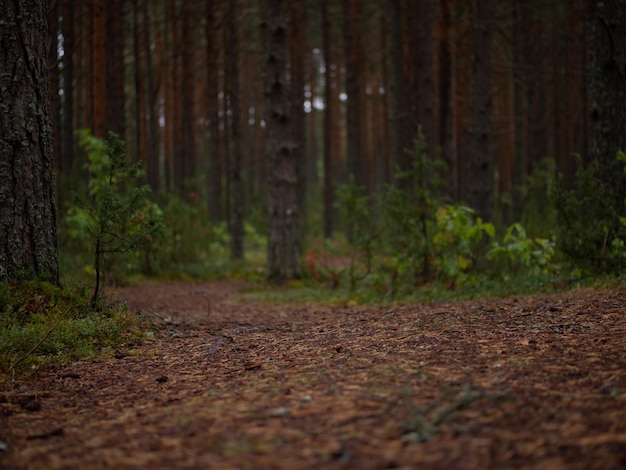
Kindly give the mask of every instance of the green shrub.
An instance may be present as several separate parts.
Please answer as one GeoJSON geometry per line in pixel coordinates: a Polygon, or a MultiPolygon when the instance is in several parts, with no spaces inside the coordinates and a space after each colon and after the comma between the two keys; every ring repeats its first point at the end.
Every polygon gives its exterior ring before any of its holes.
{"type": "MultiPolygon", "coordinates": [[[[575,189],[567,190],[561,180],[555,187],[551,197],[557,212],[557,248],[563,252],[576,268],[593,273],[622,273],[626,266],[626,230],[624,204],[615,204],[616,198],[609,185],[602,181],[600,174],[600,162],[594,161],[584,168],[579,158],[579,164],[575,189]]],[[[616,158],[626,163],[626,158],[621,151],[616,158]]]]}
{"type": "Polygon", "coordinates": [[[455,285],[466,280],[466,275],[474,269],[483,250],[484,242],[487,238],[496,236],[493,224],[483,222],[481,218],[477,216],[474,210],[466,206],[446,205],[438,209],[436,216],[436,231],[433,238],[433,245],[435,253],[435,263],[437,267],[440,279],[449,282],[455,285]]]}
{"type": "Polygon", "coordinates": [[[558,267],[554,262],[556,252],[554,240],[539,237],[533,238],[528,237],[525,228],[519,223],[515,223],[508,228],[502,243],[494,242],[487,255],[490,261],[499,262],[499,273],[505,281],[511,280],[511,275],[517,275],[525,272],[532,274],[546,274],[556,271],[558,267]]]}

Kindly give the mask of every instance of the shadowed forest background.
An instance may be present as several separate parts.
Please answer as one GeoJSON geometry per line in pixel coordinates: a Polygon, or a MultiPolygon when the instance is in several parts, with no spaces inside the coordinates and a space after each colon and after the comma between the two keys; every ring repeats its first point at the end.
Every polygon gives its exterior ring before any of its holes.
{"type": "MultiPolygon", "coordinates": [[[[524,275],[570,278],[597,271],[621,272],[626,254],[623,223],[624,178],[599,191],[602,171],[594,169],[590,117],[590,3],[585,0],[430,1],[310,0],[289,2],[280,31],[286,35],[285,115],[291,138],[288,151],[294,171],[284,178],[296,189],[295,227],[296,265],[275,278],[303,277],[326,281],[332,286],[362,284],[384,295],[435,283],[450,288],[475,283],[477,275],[491,271],[500,282],[524,275]],[[600,208],[608,200],[616,200],[609,215],[600,208]]],[[[134,272],[207,277],[227,272],[261,272],[268,241],[268,200],[280,200],[285,194],[275,190],[277,164],[267,154],[267,76],[272,57],[263,36],[268,20],[261,2],[250,0],[96,0],[89,2],[49,1],[49,63],[58,181],[60,254],[66,277],[94,274],[92,257],[79,249],[87,229],[74,205],[74,193],[84,193],[95,168],[86,166],[88,152],[76,132],[87,128],[95,138],[106,139],[110,130],[124,140],[129,158],[142,162],[153,205],[165,222],[165,237],[155,258],[154,247],[128,251],[122,261],[110,261],[105,270],[113,283],[134,272]]],[[[607,172],[621,175],[615,148],[597,164],[607,172]]]]}

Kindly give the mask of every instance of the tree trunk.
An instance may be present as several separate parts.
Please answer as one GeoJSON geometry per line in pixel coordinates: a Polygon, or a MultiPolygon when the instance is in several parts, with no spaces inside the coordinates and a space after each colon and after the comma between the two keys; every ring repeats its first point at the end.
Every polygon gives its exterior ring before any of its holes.
{"type": "Polygon", "coordinates": [[[300,259],[300,218],[298,200],[298,161],[301,151],[301,143],[296,141],[289,89],[287,82],[287,11],[286,0],[263,0],[261,7],[264,14],[263,29],[264,48],[266,57],[264,68],[266,103],[267,146],[268,164],[268,278],[274,280],[283,280],[297,277],[301,274],[300,259]]]}
{"type": "Polygon", "coordinates": [[[223,219],[222,205],[222,163],[219,148],[219,105],[218,101],[219,85],[218,37],[217,30],[219,23],[217,17],[217,7],[214,0],[206,0],[206,23],[205,27],[206,45],[207,79],[207,98],[208,142],[209,178],[207,196],[207,204],[211,221],[217,222],[223,219]]]}
{"type": "Polygon", "coordinates": [[[51,100],[50,104],[53,130],[52,134],[53,142],[53,154],[55,159],[57,171],[60,166],[61,152],[61,141],[59,137],[61,128],[61,105],[59,92],[60,88],[60,74],[58,52],[60,27],[59,23],[60,9],[60,5],[59,0],[48,0],[48,17],[47,21],[48,25],[48,67],[51,87],[50,85],[51,100]]]}
{"type": "Polygon", "coordinates": [[[191,202],[197,199],[197,159],[195,138],[194,111],[195,85],[193,63],[194,37],[193,32],[193,3],[184,1],[182,5],[182,24],[181,65],[182,69],[181,86],[181,129],[180,154],[173,157],[181,159],[182,182],[186,199],[191,202]]]}
{"type": "MultiPolygon", "coordinates": [[[[290,26],[289,49],[289,55],[291,84],[292,116],[296,142],[302,145],[300,152],[301,156],[297,161],[299,182],[298,189],[299,212],[302,220],[306,220],[306,196],[309,185],[307,178],[307,154],[304,150],[305,137],[306,133],[304,110],[304,91],[305,79],[304,72],[305,64],[303,51],[307,50],[306,42],[307,38],[306,29],[306,3],[301,1],[289,1],[289,22],[290,26]]],[[[310,78],[311,94],[311,101],[313,101],[314,91],[314,78],[317,74],[310,78]]],[[[312,105],[310,119],[314,121],[315,111],[312,105]]]]}
{"type": "Polygon", "coordinates": [[[124,8],[125,2],[121,0],[109,0],[106,4],[106,115],[105,130],[115,132],[121,139],[125,139],[124,80],[124,8]]]}
{"type": "Polygon", "coordinates": [[[63,108],[61,140],[61,153],[57,159],[59,163],[58,170],[60,173],[69,174],[73,168],[75,155],[74,116],[74,61],[75,43],[74,4],[74,0],[62,0],[62,14],[63,18],[62,29],[64,45],[63,66],[63,108]]]}
{"type": "Polygon", "coordinates": [[[620,0],[607,0],[601,1],[591,0],[589,16],[589,102],[591,103],[590,116],[589,152],[592,160],[597,160],[601,163],[600,177],[613,194],[612,205],[623,215],[626,196],[626,174],[624,170],[624,163],[616,160],[617,151],[626,151],[626,67],[626,10],[620,0]]]}
{"type": "Polygon", "coordinates": [[[228,142],[231,178],[232,213],[230,219],[231,247],[231,257],[236,260],[242,260],[244,255],[243,239],[244,235],[244,190],[242,170],[241,133],[240,113],[241,114],[239,95],[240,91],[239,80],[239,40],[237,28],[238,10],[237,0],[230,0],[229,5],[228,30],[228,42],[229,46],[228,63],[229,70],[228,79],[228,99],[230,115],[230,129],[228,142]]]}
{"type": "Polygon", "coordinates": [[[155,78],[157,72],[154,68],[152,47],[154,43],[151,32],[150,7],[154,3],[149,1],[144,1],[142,10],[143,24],[142,39],[145,62],[144,73],[145,78],[144,91],[144,105],[145,111],[141,113],[145,118],[145,136],[146,142],[145,155],[146,173],[148,182],[153,191],[158,191],[161,186],[161,182],[158,121],[157,104],[158,94],[158,82],[155,78]]]}
{"type": "Polygon", "coordinates": [[[92,127],[94,135],[101,138],[106,137],[106,55],[105,0],[94,0],[92,6],[92,35],[91,39],[92,53],[91,87],[92,87],[92,127]]]}
{"type": "Polygon", "coordinates": [[[405,130],[405,124],[407,116],[406,109],[405,83],[403,73],[403,29],[401,0],[390,0],[389,5],[388,28],[389,33],[388,48],[389,74],[388,86],[389,128],[390,147],[392,170],[395,174],[396,169],[408,170],[410,166],[409,157],[405,150],[407,141],[405,130]]]}
{"type": "Polygon", "coordinates": [[[0,67],[4,74],[0,91],[0,191],[0,282],[11,282],[24,279],[41,279],[59,284],[57,248],[55,196],[54,191],[54,157],[52,153],[52,134],[50,108],[50,86],[46,60],[47,29],[46,2],[19,0],[2,1],[0,12],[0,67]]]}
{"type": "Polygon", "coordinates": [[[335,146],[333,140],[334,134],[333,129],[335,125],[334,122],[338,115],[338,111],[335,107],[336,102],[333,95],[337,93],[336,86],[336,82],[333,78],[333,66],[335,66],[335,77],[337,69],[332,52],[332,23],[329,11],[329,0],[322,0],[323,41],[324,59],[325,68],[324,75],[325,102],[324,119],[324,226],[324,238],[331,238],[333,233],[335,187],[333,162],[337,159],[334,153],[335,146]]]}
{"type": "Polygon", "coordinates": [[[343,16],[343,32],[345,63],[347,104],[346,113],[347,149],[347,171],[352,175],[357,186],[363,189],[366,187],[361,127],[363,106],[360,85],[363,70],[359,34],[359,0],[342,0],[343,16]]]}
{"type": "Polygon", "coordinates": [[[472,5],[472,77],[470,103],[471,113],[469,128],[469,149],[467,167],[467,201],[477,212],[479,216],[486,220],[491,220],[493,209],[494,167],[491,142],[492,140],[490,124],[492,99],[491,80],[491,49],[493,0],[473,0],[472,5]]]}

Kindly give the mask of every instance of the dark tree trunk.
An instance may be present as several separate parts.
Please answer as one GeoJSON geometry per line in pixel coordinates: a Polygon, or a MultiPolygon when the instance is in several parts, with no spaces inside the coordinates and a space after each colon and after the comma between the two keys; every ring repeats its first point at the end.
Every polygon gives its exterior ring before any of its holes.
{"type": "Polygon", "coordinates": [[[346,76],[346,92],[347,96],[346,115],[347,150],[347,170],[354,178],[355,183],[364,190],[366,186],[363,149],[361,127],[363,106],[359,81],[362,76],[362,66],[359,27],[359,0],[342,0],[343,16],[343,33],[346,76]]]}
{"type": "Polygon", "coordinates": [[[390,150],[393,173],[397,169],[408,170],[410,166],[409,157],[405,149],[407,140],[405,132],[407,114],[406,109],[405,83],[403,75],[403,29],[401,0],[390,0],[389,5],[388,27],[389,35],[388,49],[389,65],[389,126],[390,150]]]}
{"type": "Polygon", "coordinates": [[[153,54],[151,48],[153,44],[151,30],[150,11],[149,7],[153,2],[145,1],[143,5],[143,21],[142,40],[144,53],[145,65],[144,105],[145,111],[141,114],[146,118],[144,123],[146,144],[145,153],[146,172],[148,182],[153,191],[158,191],[161,187],[161,180],[159,146],[159,130],[157,109],[158,89],[159,85],[155,77],[157,73],[154,67],[153,58],[153,54]]]}
{"type": "Polygon", "coordinates": [[[467,192],[466,199],[470,206],[476,210],[479,216],[486,220],[490,220],[493,211],[494,165],[491,142],[492,140],[490,123],[492,102],[491,77],[491,49],[493,0],[473,0],[472,5],[472,77],[470,103],[469,143],[467,167],[467,192]]]}
{"type": "Polygon", "coordinates": [[[445,179],[445,195],[453,201],[456,195],[457,177],[456,160],[454,152],[454,127],[453,76],[453,67],[451,33],[451,8],[449,0],[439,0],[439,33],[437,37],[438,43],[438,100],[439,100],[437,121],[438,127],[437,144],[442,160],[446,164],[445,179]]]}
{"type": "Polygon", "coordinates": [[[265,79],[268,175],[268,267],[267,274],[270,279],[281,280],[298,277],[301,273],[300,260],[300,218],[298,200],[298,161],[301,151],[301,143],[294,140],[296,134],[293,121],[289,88],[287,82],[287,54],[288,50],[287,11],[286,0],[262,0],[261,7],[264,14],[262,34],[265,52],[264,75],[265,79]]]}
{"type": "Polygon", "coordinates": [[[244,216],[244,188],[242,171],[241,132],[240,116],[241,112],[239,96],[240,91],[239,80],[239,41],[237,28],[238,18],[237,0],[230,0],[229,5],[228,34],[229,53],[228,58],[228,100],[230,115],[230,121],[228,146],[229,150],[231,191],[232,203],[232,213],[230,217],[231,249],[231,257],[236,260],[243,260],[244,252],[243,242],[244,232],[243,222],[244,216]]]}
{"type": "Polygon", "coordinates": [[[207,73],[207,109],[208,131],[209,187],[207,193],[209,214],[213,222],[217,222],[223,219],[222,205],[222,163],[219,148],[220,133],[219,128],[219,108],[218,95],[219,91],[218,58],[218,37],[217,30],[219,22],[217,20],[217,7],[214,0],[206,0],[206,13],[207,17],[205,26],[207,73]]]}
{"type": "MultiPolygon", "coordinates": [[[[304,106],[305,64],[303,51],[307,50],[306,41],[306,3],[301,1],[289,1],[289,22],[290,26],[289,49],[290,72],[291,82],[292,116],[296,141],[302,145],[301,158],[297,160],[299,181],[298,190],[299,212],[302,220],[306,220],[306,196],[309,185],[307,178],[307,154],[304,150],[306,130],[305,125],[304,106]]],[[[310,119],[315,120],[315,111],[312,107],[310,119]]],[[[314,84],[310,83],[313,97],[314,84]]],[[[312,81],[318,75],[313,73],[312,81]]],[[[310,139],[313,146],[314,139],[310,139]]]]}
{"type": "Polygon", "coordinates": [[[125,128],[124,95],[124,0],[109,0],[106,4],[106,117],[105,125],[107,131],[111,131],[117,134],[120,138],[124,139],[125,128]]]}
{"type": "Polygon", "coordinates": [[[50,110],[50,87],[46,58],[47,31],[46,2],[30,0],[4,0],[0,7],[0,69],[3,75],[0,91],[0,282],[10,282],[23,279],[42,279],[58,284],[59,276],[57,251],[55,195],[54,190],[54,157],[52,153],[52,134],[50,110]]]}
{"type": "Polygon", "coordinates": [[[324,238],[331,238],[333,233],[334,211],[334,198],[335,192],[334,169],[333,162],[337,159],[333,151],[335,147],[333,140],[334,134],[333,129],[335,125],[334,122],[338,114],[338,110],[334,108],[336,102],[333,96],[337,91],[334,85],[332,70],[334,63],[332,52],[332,24],[329,11],[329,0],[322,0],[323,41],[324,59],[325,68],[324,77],[325,100],[324,123],[324,221],[324,238]]]}
{"type": "Polygon", "coordinates": [[[194,75],[193,50],[194,43],[193,27],[193,2],[182,2],[182,21],[181,70],[182,74],[181,81],[181,129],[180,154],[172,157],[181,159],[182,183],[186,199],[191,202],[196,200],[197,182],[197,159],[195,138],[194,113],[195,84],[194,75]]]}
{"type": "Polygon", "coordinates": [[[62,0],[62,29],[64,45],[63,68],[63,108],[61,140],[61,154],[57,157],[58,165],[58,171],[62,173],[69,174],[73,168],[75,151],[74,120],[74,61],[75,39],[74,12],[74,0],[62,0]]]}
{"type": "Polygon", "coordinates": [[[51,87],[50,85],[51,100],[50,104],[53,130],[52,134],[53,142],[53,154],[55,159],[57,171],[60,165],[59,161],[61,157],[61,141],[59,137],[61,126],[61,105],[59,92],[60,88],[60,73],[58,55],[60,24],[59,26],[60,6],[59,0],[50,0],[48,3],[48,48],[48,67],[51,87]]]}
{"type": "Polygon", "coordinates": [[[106,33],[105,8],[106,4],[105,0],[94,0],[92,4],[92,34],[91,38],[92,56],[91,83],[92,101],[91,105],[92,115],[92,129],[95,136],[102,138],[106,137],[106,33]]]}
{"type": "Polygon", "coordinates": [[[601,163],[600,177],[614,196],[613,206],[623,214],[626,195],[626,174],[624,170],[624,163],[615,160],[619,150],[626,152],[626,37],[626,9],[620,0],[607,0],[601,1],[591,0],[589,15],[589,100],[591,104],[590,113],[589,153],[592,160],[597,160],[601,163]]]}

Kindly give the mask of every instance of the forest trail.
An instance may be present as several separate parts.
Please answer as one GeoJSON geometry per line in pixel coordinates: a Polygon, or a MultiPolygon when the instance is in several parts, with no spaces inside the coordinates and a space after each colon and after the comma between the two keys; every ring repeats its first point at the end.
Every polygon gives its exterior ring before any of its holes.
{"type": "Polygon", "coordinates": [[[27,380],[0,384],[0,440],[9,446],[0,452],[0,469],[79,469],[102,468],[131,469],[374,469],[391,468],[478,469],[488,468],[613,469],[626,467],[626,295],[618,290],[582,290],[558,295],[386,307],[362,306],[271,305],[252,302],[237,292],[243,284],[226,282],[153,284],[117,290],[132,311],[140,311],[159,326],[155,334],[137,344],[129,344],[104,359],[86,361],[27,380]]]}

